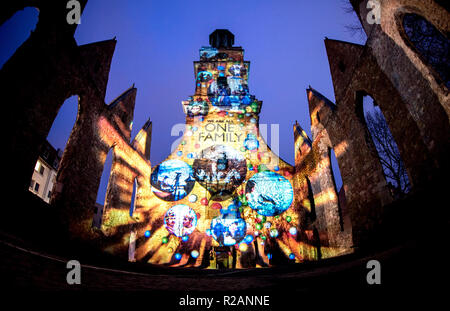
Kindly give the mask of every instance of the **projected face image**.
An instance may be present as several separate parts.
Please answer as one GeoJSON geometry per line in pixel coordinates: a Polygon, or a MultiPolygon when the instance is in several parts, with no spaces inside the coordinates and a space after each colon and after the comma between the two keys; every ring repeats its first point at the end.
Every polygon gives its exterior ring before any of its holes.
{"type": "Polygon", "coordinates": [[[245,236],[246,232],[246,225],[245,221],[241,218],[226,218],[221,216],[213,219],[211,223],[211,230],[213,238],[221,245],[226,246],[231,246],[236,244],[243,240],[245,236]]]}
{"type": "Polygon", "coordinates": [[[157,197],[166,201],[176,201],[183,198],[190,193],[195,183],[195,181],[192,176],[192,170],[191,166],[184,162],[179,160],[168,160],[155,167],[151,175],[151,183],[153,192],[157,197]]]}
{"type": "Polygon", "coordinates": [[[269,171],[265,171],[256,174],[251,178],[248,181],[246,185],[246,195],[248,203],[252,209],[256,210],[258,214],[265,216],[273,216],[281,214],[289,208],[293,200],[293,189],[289,181],[279,174],[269,171]]]}
{"type": "Polygon", "coordinates": [[[247,171],[246,160],[239,152],[230,147],[223,145],[214,145],[202,151],[199,158],[195,160],[193,166],[195,179],[212,194],[215,200],[222,200],[227,198],[233,193],[234,189],[244,181],[247,171]]]}
{"type": "Polygon", "coordinates": [[[194,230],[197,224],[197,216],[193,209],[186,205],[181,204],[174,206],[167,211],[164,218],[164,225],[168,231],[176,236],[180,237],[191,234],[194,230]]]}

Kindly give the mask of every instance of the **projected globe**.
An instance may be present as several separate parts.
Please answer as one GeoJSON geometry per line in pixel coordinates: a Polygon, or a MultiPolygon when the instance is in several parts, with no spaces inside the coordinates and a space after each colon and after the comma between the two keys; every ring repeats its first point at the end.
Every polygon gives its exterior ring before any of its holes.
{"type": "Polygon", "coordinates": [[[168,160],[155,167],[151,175],[152,192],[159,198],[166,201],[176,201],[181,199],[190,193],[195,183],[192,174],[193,173],[192,168],[189,164],[179,160],[168,160]]]}
{"type": "Polygon", "coordinates": [[[258,214],[266,216],[274,216],[282,213],[289,208],[293,200],[293,189],[289,181],[279,174],[269,171],[266,171],[255,174],[252,178],[250,178],[246,185],[246,195],[249,206],[253,209],[257,211],[258,214]]]}
{"type": "Polygon", "coordinates": [[[246,222],[241,218],[236,217],[232,214],[226,214],[213,219],[211,223],[211,232],[214,239],[222,246],[231,246],[236,244],[240,242],[244,239],[246,232],[246,222]]]}

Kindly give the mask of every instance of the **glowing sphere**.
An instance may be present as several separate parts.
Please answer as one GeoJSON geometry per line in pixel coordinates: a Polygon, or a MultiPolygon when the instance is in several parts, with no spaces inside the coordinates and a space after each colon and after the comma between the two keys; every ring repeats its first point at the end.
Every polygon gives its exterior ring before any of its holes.
{"type": "Polygon", "coordinates": [[[262,215],[257,215],[257,221],[263,223],[267,222],[266,221],[266,216],[262,215]]]}
{"type": "Polygon", "coordinates": [[[292,219],[291,216],[286,216],[286,220],[287,222],[291,222],[292,219]]]}
{"type": "Polygon", "coordinates": [[[294,260],[295,258],[295,254],[291,253],[289,256],[289,259],[294,260]]]}
{"type": "Polygon", "coordinates": [[[212,210],[213,209],[219,210],[222,209],[222,205],[221,204],[216,202],[217,203],[213,203],[211,206],[212,210]]]}
{"type": "Polygon", "coordinates": [[[272,171],[263,171],[252,176],[248,181],[246,185],[246,194],[247,200],[251,208],[257,211],[258,214],[266,216],[274,216],[282,213],[288,209],[292,203],[293,199],[293,189],[291,183],[284,177],[272,171]]]}
{"type": "Polygon", "coordinates": [[[247,251],[248,249],[248,245],[245,243],[240,243],[239,246],[239,250],[243,252],[247,251]]]}
{"type": "Polygon", "coordinates": [[[189,202],[194,203],[197,201],[197,195],[193,194],[191,195],[190,195],[188,199],[189,199],[189,202]]]}
{"type": "Polygon", "coordinates": [[[208,199],[204,198],[201,199],[201,204],[205,206],[208,205],[208,199]]]}
{"type": "Polygon", "coordinates": [[[146,233],[143,235],[147,238],[149,238],[151,236],[151,232],[148,230],[144,232],[146,233]]]}
{"type": "Polygon", "coordinates": [[[263,227],[264,226],[260,223],[257,223],[255,226],[257,230],[261,230],[263,227]]]}
{"type": "Polygon", "coordinates": [[[177,201],[183,198],[189,194],[194,186],[195,182],[193,178],[193,171],[191,165],[179,160],[167,160],[156,166],[152,171],[151,178],[152,191],[157,197],[165,201],[177,201]]]}
{"type": "Polygon", "coordinates": [[[264,225],[265,228],[268,229],[270,228],[272,224],[270,222],[266,222],[264,225]]]}
{"type": "Polygon", "coordinates": [[[289,233],[292,235],[296,235],[297,233],[297,228],[296,227],[292,227],[289,229],[289,233]]]}
{"type": "Polygon", "coordinates": [[[211,200],[218,201],[223,201],[231,197],[236,189],[245,179],[247,172],[246,160],[242,153],[227,145],[214,145],[202,150],[196,158],[193,164],[194,179],[211,194],[211,200]]]}
{"type": "Polygon", "coordinates": [[[272,254],[270,253],[268,253],[267,256],[270,261],[272,258],[272,254]]]}
{"type": "Polygon", "coordinates": [[[254,238],[253,237],[252,235],[246,235],[244,239],[245,243],[252,243],[254,238]]]}
{"type": "Polygon", "coordinates": [[[189,236],[185,235],[182,237],[182,241],[185,242],[187,242],[189,240],[189,236]]]}
{"type": "Polygon", "coordinates": [[[197,258],[199,256],[199,252],[197,250],[193,250],[191,253],[191,255],[193,258],[197,258]]]}
{"type": "Polygon", "coordinates": [[[168,243],[169,239],[167,237],[163,237],[162,239],[162,243],[164,244],[168,243]]]}
{"type": "Polygon", "coordinates": [[[243,240],[246,232],[246,224],[244,220],[232,215],[235,213],[228,213],[215,218],[211,221],[211,230],[213,238],[221,245],[227,246],[231,246],[240,242],[243,240]]]}
{"type": "Polygon", "coordinates": [[[167,253],[172,253],[173,252],[173,248],[169,247],[167,251],[169,252],[167,253]]]}
{"type": "Polygon", "coordinates": [[[278,237],[279,233],[277,229],[273,228],[275,229],[270,230],[270,236],[274,238],[278,237]]]}
{"type": "Polygon", "coordinates": [[[259,142],[254,134],[247,134],[247,136],[244,141],[244,147],[249,150],[255,150],[259,148],[259,142]]]}
{"type": "Polygon", "coordinates": [[[178,260],[179,260],[183,257],[182,256],[180,253],[176,253],[175,255],[175,259],[178,260]]]}
{"type": "Polygon", "coordinates": [[[193,209],[188,206],[183,204],[179,204],[174,206],[167,211],[164,218],[164,224],[167,230],[178,237],[191,234],[194,230],[197,224],[197,216],[193,209]]]}

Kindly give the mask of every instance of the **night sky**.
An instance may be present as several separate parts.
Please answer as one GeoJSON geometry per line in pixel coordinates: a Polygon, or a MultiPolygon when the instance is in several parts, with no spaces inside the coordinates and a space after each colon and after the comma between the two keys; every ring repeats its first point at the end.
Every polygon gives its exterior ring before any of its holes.
{"type": "MultiPolygon", "coordinates": [[[[245,50],[245,59],[251,62],[249,80],[250,93],[263,101],[260,124],[280,124],[280,157],[293,165],[294,159],[292,127],[296,119],[310,136],[310,123],[306,92],[309,84],[334,102],[334,94],[328,61],[323,41],[325,37],[363,44],[365,39],[348,31],[346,26],[359,24],[355,13],[347,13],[344,8],[349,6],[345,0],[308,1],[304,0],[230,0],[224,1],[184,0],[152,1],[133,0],[111,1],[89,0],[75,35],[76,42],[81,45],[116,37],[117,43],[111,66],[105,102],[109,103],[134,83],[137,89],[137,95],[132,136],[136,135],[149,117],[153,122],[151,161],[153,166],[164,160],[170,152],[171,143],[178,138],[170,135],[172,126],[185,120],[181,101],[194,94],[195,86],[193,61],[198,60],[200,47],[209,45],[209,34],[219,28],[229,29],[235,36],[235,46],[242,46],[245,50]]],[[[17,13],[0,28],[0,66],[2,66],[35,27],[39,15],[35,8],[28,8],[17,13]]],[[[48,138],[54,147],[63,149],[75,121],[77,111],[76,98],[71,98],[66,101],[54,123],[48,138]]],[[[97,201],[103,204],[110,164],[106,163],[97,201]]],[[[271,144],[270,131],[267,143],[271,144]]]]}

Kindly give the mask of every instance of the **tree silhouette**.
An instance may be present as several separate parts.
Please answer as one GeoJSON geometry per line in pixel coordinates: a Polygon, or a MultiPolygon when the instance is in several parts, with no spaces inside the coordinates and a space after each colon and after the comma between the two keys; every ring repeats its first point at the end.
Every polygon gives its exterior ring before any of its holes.
{"type": "Polygon", "coordinates": [[[401,197],[410,190],[410,185],[407,173],[399,152],[398,148],[390,131],[387,123],[381,111],[375,110],[366,112],[366,123],[376,149],[376,155],[380,161],[387,181],[395,198],[401,197]]]}

